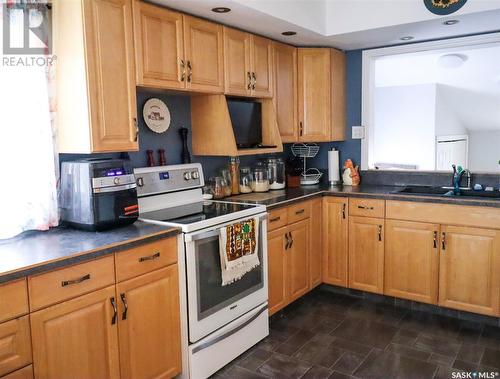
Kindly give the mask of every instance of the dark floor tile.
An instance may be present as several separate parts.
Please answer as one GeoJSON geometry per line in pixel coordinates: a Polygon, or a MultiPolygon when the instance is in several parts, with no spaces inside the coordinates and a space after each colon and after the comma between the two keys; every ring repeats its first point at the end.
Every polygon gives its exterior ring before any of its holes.
{"type": "Polygon", "coordinates": [[[426,361],[427,361],[431,354],[430,352],[420,350],[404,345],[396,344],[392,343],[387,346],[386,351],[406,356],[410,358],[426,361]]]}
{"type": "Polygon", "coordinates": [[[309,369],[306,373],[301,379],[325,379],[329,378],[333,371],[329,369],[324,367],[318,366],[313,366],[313,367],[309,369]]]}
{"type": "Polygon", "coordinates": [[[485,348],[481,361],[481,365],[493,367],[493,368],[500,369],[500,350],[493,349],[489,348],[485,348]]]}
{"type": "Polygon", "coordinates": [[[238,366],[233,366],[232,368],[228,370],[226,374],[222,376],[233,379],[235,378],[242,379],[266,379],[267,377],[263,375],[243,368],[238,366]]]}
{"type": "Polygon", "coordinates": [[[309,343],[314,343],[323,346],[327,346],[331,344],[334,341],[335,337],[329,334],[320,333],[316,333],[309,341],[309,343]]]}
{"type": "Polygon", "coordinates": [[[351,376],[347,375],[344,374],[336,371],[334,371],[328,379],[348,379],[352,378],[351,376]]]}
{"type": "Polygon", "coordinates": [[[301,346],[294,345],[290,345],[286,343],[282,343],[282,344],[278,346],[275,350],[275,352],[281,354],[289,356],[291,356],[299,350],[301,346]]]}
{"type": "Polygon", "coordinates": [[[269,351],[273,351],[282,343],[278,340],[276,340],[270,337],[267,337],[261,341],[257,344],[257,348],[258,348],[269,351]]]}
{"type": "Polygon", "coordinates": [[[460,330],[456,338],[461,341],[468,344],[476,344],[478,340],[482,333],[483,325],[476,322],[468,321],[462,321],[460,330]]]}
{"type": "Polygon", "coordinates": [[[460,348],[457,356],[457,360],[463,361],[475,364],[479,363],[483,355],[484,347],[477,345],[467,344],[463,344],[460,348]]]}
{"type": "Polygon", "coordinates": [[[327,319],[319,323],[309,330],[313,333],[317,334],[318,333],[329,334],[335,330],[341,323],[344,320],[334,320],[336,319],[331,320],[327,319]]]}
{"type": "Polygon", "coordinates": [[[283,342],[287,340],[292,336],[298,332],[300,330],[297,328],[291,328],[288,330],[284,331],[271,328],[270,327],[269,333],[269,337],[274,340],[276,340],[280,342],[283,342]]]}
{"type": "Polygon", "coordinates": [[[265,350],[261,349],[257,349],[242,360],[237,363],[236,365],[243,368],[253,371],[257,370],[265,361],[271,357],[272,352],[265,350]]]}
{"type": "Polygon", "coordinates": [[[452,368],[457,370],[469,372],[476,371],[478,365],[473,363],[463,361],[459,360],[455,360],[455,361],[453,364],[452,368]]]}
{"type": "Polygon", "coordinates": [[[279,354],[275,354],[269,359],[258,369],[258,373],[274,378],[281,379],[281,378],[286,379],[299,378],[305,374],[312,366],[312,365],[292,359],[289,357],[279,354]]]}
{"type": "Polygon", "coordinates": [[[354,371],[362,362],[365,358],[365,355],[362,355],[347,351],[342,354],[340,359],[335,363],[332,369],[341,373],[351,375],[354,371]]]}
{"type": "Polygon", "coordinates": [[[399,325],[402,329],[408,329],[418,331],[425,331],[425,333],[440,337],[453,338],[457,337],[460,330],[461,324],[460,320],[442,315],[416,311],[412,311],[403,317],[399,325]]]}
{"type": "Polygon", "coordinates": [[[385,305],[380,307],[379,313],[382,313],[377,319],[378,322],[388,323],[392,325],[399,325],[402,319],[408,314],[409,310],[405,309],[405,308],[393,306],[389,307],[385,305]]]}
{"type": "Polygon", "coordinates": [[[399,379],[407,378],[418,379],[428,379],[433,377],[436,369],[436,365],[430,363],[409,358],[401,355],[375,349],[370,354],[361,365],[354,373],[354,377],[365,378],[370,378],[399,379]]]}
{"type": "Polygon", "coordinates": [[[396,343],[401,345],[405,345],[412,346],[416,341],[420,333],[416,331],[404,329],[399,329],[395,336],[393,338],[391,342],[396,343]]]}
{"type": "Polygon", "coordinates": [[[456,340],[438,337],[434,335],[421,334],[417,339],[414,345],[417,349],[452,357],[455,357],[460,349],[461,343],[456,341],[456,340]]]}
{"type": "Polygon", "coordinates": [[[334,365],[337,360],[341,357],[343,351],[331,345],[326,347],[313,342],[308,342],[299,350],[293,355],[293,358],[309,363],[313,365],[318,365],[329,368],[334,365]]]}
{"type": "Polygon", "coordinates": [[[367,354],[371,351],[372,347],[360,344],[359,343],[348,340],[341,338],[336,337],[334,341],[332,342],[332,346],[333,346],[340,349],[351,351],[357,353],[366,355],[367,354]]]}
{"type": "Polygon", "coordinates": [[[332,335],[342,338],[360,343],[365,345],[378,347],[383,349],[389,344],[399,329],[386,324],[365,319],[345,319],[337,329],[332,332],[332,335]]]}
{"type": "Polygon", "coordinates": [[[455,360],[455,356],[445,356],[440,354],[432,353],[428,360],[428,362],[440,365],[441,366],[451,367],[453,364],[455,360]]]}
{"type": "Polygon", "coordinates": [[[315,336],[315,334],[311,332],[303,330],[299,330],[298,332],[293,335],[288,339],[285,342],[289,345],[300,347],[310,340],[311,338],[315,336]]]}
{"type": "Polygon", "coordinates": [[[438,366],[435,375],[433,379],[450,379],[453,377],[453,373],[455,373],[459,370],[453,368],[450,366],[438,366]]]}
{"type": "Polygon", "coordinates": [[[478,340],[478,344],[487,347],[495,349],[500,350],[500,327],[496,327],[491,325],[484,325],[482,333],[478,340]]]}

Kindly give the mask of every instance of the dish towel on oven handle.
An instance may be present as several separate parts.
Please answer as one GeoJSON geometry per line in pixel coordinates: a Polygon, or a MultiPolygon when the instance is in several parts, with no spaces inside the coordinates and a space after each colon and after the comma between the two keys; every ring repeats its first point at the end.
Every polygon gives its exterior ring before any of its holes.
{"type": "Polygon", "coordinates": [[[259,218],[252,218],[229,225],[220,229],[219,239],[222,280],[222,286],[230,284],[240,279],[247,273],[256,267],[260,265],[258,254],[259,228],[259,218]]]}

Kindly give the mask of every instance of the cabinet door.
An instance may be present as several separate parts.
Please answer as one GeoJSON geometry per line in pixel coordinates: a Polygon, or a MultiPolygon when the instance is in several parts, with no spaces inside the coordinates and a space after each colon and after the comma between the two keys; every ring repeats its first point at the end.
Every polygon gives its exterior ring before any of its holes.
{"type": "Polygon", "coordinates": [[[225,72],[225,93],[229,95],[234,95],[249,96],[251,92],[251,84],[252,82],[250,64],[250,57],[251,35],[248,33],[233,29],[224,27],[224,42],[225,72]]]}
{"type": "Polygon", "coordinates": [[[383,294],[384,254],[384,220],[375,218],[349,216],[349,287],[369,292],[379,293],[383,294]]]}
{"type": "Polygon", "coordinates": [[[298,142],[297,103],[297,50],[295,47],[275,42],[274,47],[275,71],[275,96],[274,98],[276,109],[277,120],[282,142],[298,142]]]}
{"type": "Polygon", "coordinates": [[[310,233],[310,252],[309,256],[310,260],[309,264],[310,268],[310,288],[314,288],[322,283],[322,246],[323,248],[322,239],[322,198],[318,198],[311,201],[310,233]]]}
{"type": "Polygon", "coordinates": [[[186,88],[195,91],[218,93],[224,93],[224,72],[223,39],[223,26],[190,16],[184,15],[184,47],[187,70],[187,77],[186,88]]]}
{"type": "Polygon", "coordinates": [[[132,0],[90,0],[83,2],[84,8],[85,35],[87,59],[87,72],[88,88],[91,118],[91,147],[93,152],[120,151],[138,150],[136,119],[137,115],[134,47],[132,15],[132,0]]]}
{"type": "Polygon", "coordinates": [[[322,269],[323,273],[323,282],[334,285],[347,287],[348,281],[348,198],[326,197],[323,200],[323,265],[322,269]]]}
{"type": "Polygon", "coordinates": [[[178,266],[175,264],[124,282],[117,284],[117,296],[120,300],[119,315],[119,330],[121,375],[121,379],[132,378],[136,379],[169,378],[178,375],[181,371],[180,320],[178,274],[178,266]]]}
{"type": "Polygon", "coordinates": [[[119,378],[118,336],[116,318],[113,304],[116,304],[115,287],[111,286],[30,314],[31,324],[34,368],[36,379],[51,378],[72,378],[76,379],[97,378],[119,378]]]}
{"type": "Polygon", "coordinates": [[[298,48],[298,103],[299,125],[299,140],[306,142],[318,142],[330,140],[331,117],[331,86],[330,63],[330,49],[326,48],[298,48]]]}
{"type": "Polygon", "coordinates": [[[440,227],[436,224],[421,223],[402,221],[386,220],[385,265],[384,294],[388,295],[437,305],[439,260],[439,233],[440,227]]]}
{"type": "Polygon", "coordinates": [[[140,1],[134,1],[134,26],[136,59],[137,83],[139,85],[173,89],[181,89],[185,87],[185,81],[186,77],[183,46],[183,31],[182,14],[140,1]]]}
{"type": "Polygon", "coordinates": [[[285,234],[289,232],[286,227],[284,227],[268,233],[268,271],[269,315],[272,315],[287,305],[288,289],[288,273],[286,252],[285,247],[287,246],[285,234]]]}
{"type": "Polygon", "coordinates": [[[252,42],[251,47],[252,51],[251,55],[252,77],[253,81],[252,90],[252,95],[260,98],[273,97],[273,67],[274,63],[273,58],[273,45],[271,40],[254,35],[252,35],[252,42]]]}
{"type": "Polygon", "coordinates": [[[467,311],[489,315],[499,315],[500,274],[500,231],[484,229],[448,226],[442,226],[442,232],[441,251],[440,256],[439,305],[467,311]]]}
{"type": "Polygon", "coordinates": [[[0,376],[21,368],[26,365],[32,362],[31,340],[30,335],[29,316],[26,316],[6,322],[0,324],[0,376]]]}
{"type": "Polygon", "coordinates": [[[289,302],[291,302],[305,294],[309,289],[309,251],[310,247],[309,243],[310,234],[309,219],[307,219],[288,226],[289,235],[291,242],[286,252],[288,260],[289,274],[290,295],[289,302]]]}

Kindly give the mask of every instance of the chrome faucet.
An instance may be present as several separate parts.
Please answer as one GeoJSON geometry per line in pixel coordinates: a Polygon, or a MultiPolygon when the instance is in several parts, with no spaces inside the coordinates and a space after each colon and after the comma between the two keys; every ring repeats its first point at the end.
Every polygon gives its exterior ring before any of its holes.
{"type": "Polygon", "coordinates": [[[453,171],[453,175],[452,179],[453,189],[454,195],[460,195],[461,186],[461,182],[464,174],[467,174],[467,189],[471,189],[471,174],[470,170],[466,169],[464,170],[459,167],[458,171],[455,164],[452,165],[453,171]]]}

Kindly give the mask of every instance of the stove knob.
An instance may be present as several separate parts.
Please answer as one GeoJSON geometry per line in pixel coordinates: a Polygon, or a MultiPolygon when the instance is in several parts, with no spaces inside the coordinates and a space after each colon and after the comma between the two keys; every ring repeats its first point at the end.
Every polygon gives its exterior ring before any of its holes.
{"type": "Polygon", "coordinates": [[[191,173],[189,172],[184,172],[183,176],[186,181],[191,179],[191,173]]]}
{"type": "Polygon", "coordinates": [[[191,177],[194,179],[199,179],[199,175],[198,171],[192,171],[191,173],[191,177]]]}
{"type": "Polygon", "coordinates": [[[136,178],[138,179],[136,180],[137,186],[142,187],[144,186],[144,181],[142,177],[138,177],[140,178],[136,178]]]}
{"type": "Polygon", "coordinates": [[[120,183],[120,179],[119,177],[115,177],[113,181],[115,185],[121,184],[120,183]]]}

